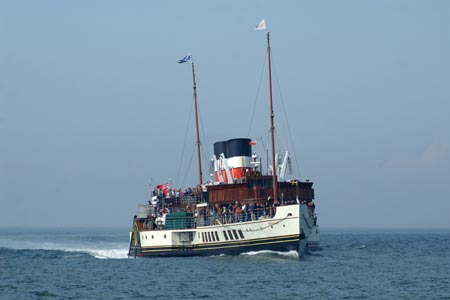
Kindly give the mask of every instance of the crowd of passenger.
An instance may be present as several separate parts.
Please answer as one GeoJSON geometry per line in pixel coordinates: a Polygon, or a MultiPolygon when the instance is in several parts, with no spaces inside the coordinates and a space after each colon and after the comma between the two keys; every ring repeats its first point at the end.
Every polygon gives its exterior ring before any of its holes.
{"type": "MultiPolygon", "coordinates": [[[[201,188],[192,188],[188,187],[184,189],[173,189],[169,188],[163,189],[159,188],[155,188],[152,193],[152,198],[148,201],[151,208],[151,215],[147,216],[153,221],[157,218],[171,212],[180,211],[180,207],[184,211],[192,212],[196,226],[204,226],[242,222],[246,222],[253,221],[265,218],[271,218],[275,215],[277,206],[288,204],[297,203],[295,199],[286,202],[282,194],[280,201],[274,201],[269,197],[267,201],[248,203],[244,202],[240,203],[237,201],[233,203],[212,205],[201,207],[196,207],[195,204],[198,204],[201,197],[201,188]]],[[[302,201],[301,204],[306,204],[310,208],[309,213],[314,215],[314,210],[315,206],[313,201],[302,201]]]]}
{"type": "Polygon", "coordinates": [[[268,202],[264,203],[256,202],[252,204],[234,202],[234,204],[219,205],[199,208],[195,214],[195,218],[197,222],[197,225],[204,226],[211,225],[224,224],[253,221],[264,218],[272,218],[275,214],[277,205],[272,205],[268,202]]]}
{"type": "Polygon", "coordinates": [[[201,188],[197,187],[195,188],[187,187],[183,189],[180,188],[178,189],[167,187],[161,187],[161,185],[158,185],[152,192],[152,196],[156,196],[159,199],[179,199],[188,196],[192,196],[196,197],[200,195],[201,193],[201,188]]]}

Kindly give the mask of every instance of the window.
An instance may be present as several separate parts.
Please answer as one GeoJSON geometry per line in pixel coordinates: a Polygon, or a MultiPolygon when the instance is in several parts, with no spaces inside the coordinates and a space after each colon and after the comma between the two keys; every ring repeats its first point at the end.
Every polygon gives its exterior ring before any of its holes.
{"type": "Polygon", "coordinates": [[[228,229],[228,234],[231,240],[234,240],[233,236],[230,229],[229,231],[228,229]]]}
{"type": "Polygon", "coordinates": [[[241,239],[244,239],[244,236],[242,230],[238,230],[239,235],[241,239]]]}
{"type": "Polygon", "coordinates": [[[224,229],[223,233],[225,240],[229,240],[229,239],[225,230],[224,229]]]}
{"type": "Polygon", "coordinates": [[[217,232],[218,231],[214,232],[216,239],[216,241],[220,241],[219,236],[217,232]]]}
{"type": "Polygon", "coordinates": [[[235,239],[239,239],[238,235],[236,231],[237,230],[233,230],[233,234],[235,238],[235,239]]]}

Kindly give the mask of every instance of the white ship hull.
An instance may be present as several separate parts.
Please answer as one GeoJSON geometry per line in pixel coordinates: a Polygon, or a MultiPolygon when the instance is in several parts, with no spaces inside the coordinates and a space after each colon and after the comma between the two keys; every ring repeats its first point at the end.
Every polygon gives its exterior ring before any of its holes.
{"type": "Polygon", "coordinates": [[[282,251],[296,250],[300,255],[304,253],[307,238],[300,227],[300,204],[278,206],[274,218],[260,218],[254,221],[220,224],[209,226],[200,226],[190,229],[166,230],[133,230],[131,237],[129,255],[134,257],[173,256],[198,256],[228,254],[233,255],[251,251],[267,250],[282,251]]]}

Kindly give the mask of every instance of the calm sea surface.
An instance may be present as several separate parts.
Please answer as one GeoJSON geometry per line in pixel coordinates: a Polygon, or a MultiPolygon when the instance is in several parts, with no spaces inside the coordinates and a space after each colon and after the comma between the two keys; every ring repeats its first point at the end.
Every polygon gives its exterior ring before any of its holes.
{"type": "Polygon", "coordinates": [[[128,233],[126,229],[0,229],[0,299],[450,299],[450,230],[352,230],[322,229],[321,241],[323,250],[299,259],[296,253],[261,252],[232,256],[177,258],[127,259],[128,233]]]}

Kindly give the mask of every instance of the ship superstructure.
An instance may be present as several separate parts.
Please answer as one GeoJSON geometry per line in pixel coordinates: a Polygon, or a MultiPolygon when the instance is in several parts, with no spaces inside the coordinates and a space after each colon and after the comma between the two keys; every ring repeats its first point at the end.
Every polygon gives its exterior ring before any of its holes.
{"type": "MultiPolygon", "coordinates": [[[[167,184],[157,186],[153,192],[151,201],[147,204],[139,206],[138,213],[133,219],[133,227],[130,234],[129,257],[217,255],[224,254],[232,255],[250,251],[268,250],[281,251],[295,250],[302,255],[309,249],[314,250],[319,249],[319,229],[315,211],[313,183],[308,180],[286,179],[286,172],[290,165],[290,154],[286,151],[283,156],[275,154],[274,117],[272,101],[272,89],[270,55],[270,37],[267,31],[267,44],[269,64],[270,102],[270,113],[272,144],[272,163],[264,174],[260,156],[251,149],[256,143],[248,138],[236,138],[224,141],[219,141],[214,144],[214,152],[211,158],[211,167],[212,181],[203,184],[198,125],[196,82],[194,65],[192,61],[192,72],[196,117],[199,170],[199,183],[196,187],[184,189],[176,189],[167,184]]],[[[181,62],[187,62],[187,56],[181,62]]]]}

